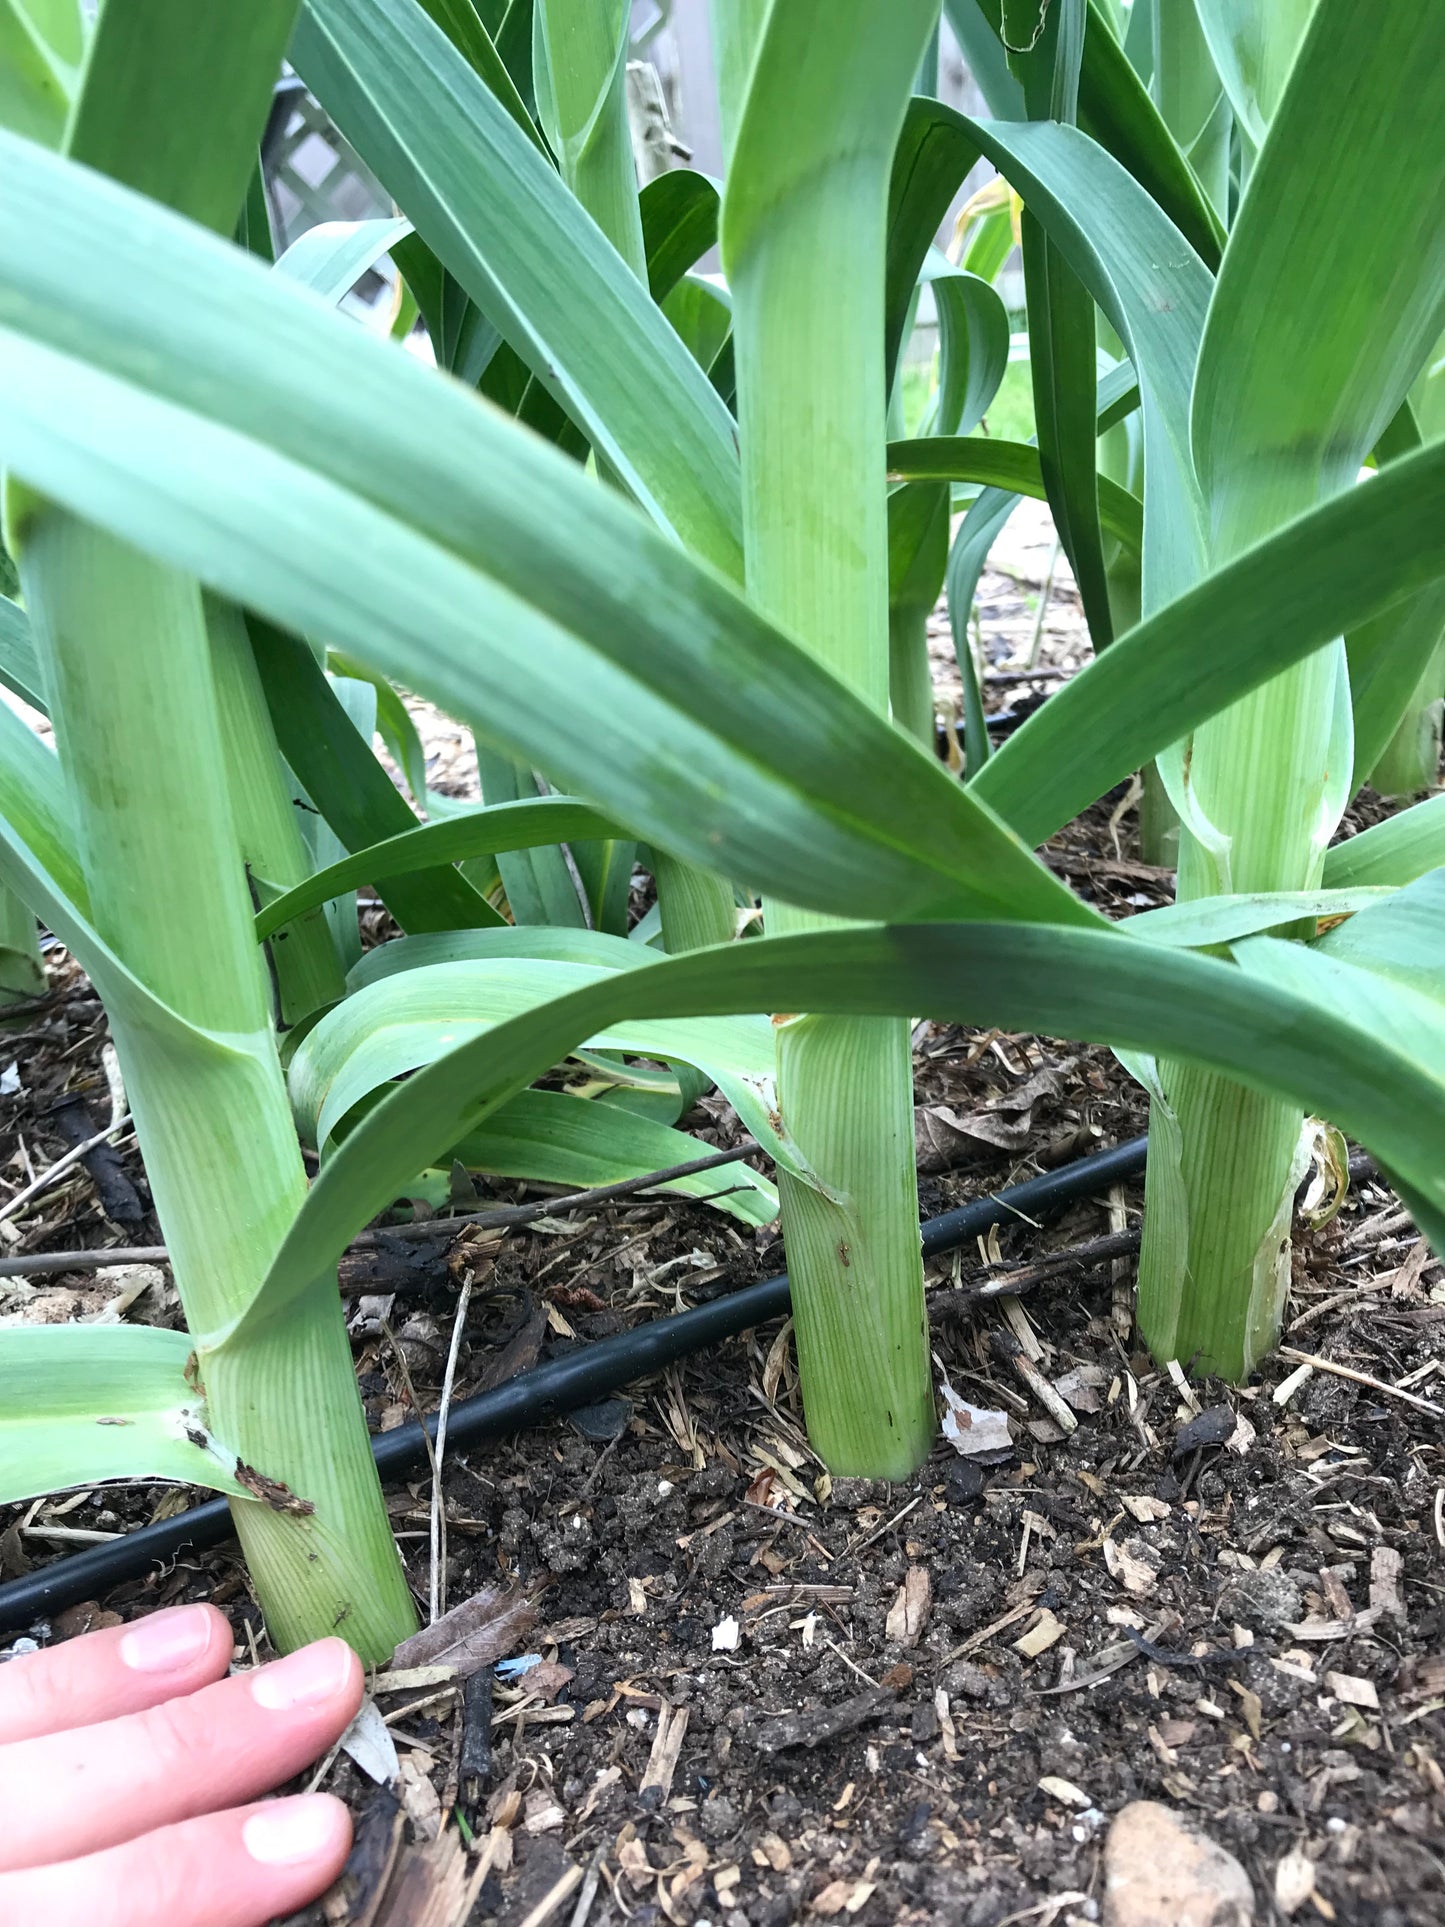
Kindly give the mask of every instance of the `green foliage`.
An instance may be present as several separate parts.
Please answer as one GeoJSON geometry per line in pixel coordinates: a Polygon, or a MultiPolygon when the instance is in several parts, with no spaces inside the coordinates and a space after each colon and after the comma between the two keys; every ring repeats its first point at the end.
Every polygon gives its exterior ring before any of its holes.
{"type": "Polygon", "coordinates": [[[272,267],[231,242],[294,7],[277,0],[195,24],[183,0],[109,0],[81,76],[80,19],[59,0],[0,2],[0,401],[12,575],[0,584],[0,682],[54,717],[58,752],[0,707],[0,961],[29,955],[36,915],[81,959],[108,1007],[190,1330],[0,1336],[0,1379],[32,1394],[0,1427],[0,1496],[125,1475],[208,1481],[232,1496],[274,1634],[295,1641],[336,1622],[380,1658],[410,1617],[362,1432],[332,1271],[352,1236],[425,1174],[464,1167],[571,1184],[643,1174],[687,1156],[679,1118],[714,1085],[776,1169],[681,1182],[752,1226],[783,1208],[808,1423],[835,1468],[904,1476],[929,1449],[933,1414],[916,1226],[907,1022],[921,1015],[1094,1039],[1125,1053],[1155,1102],[1141,1318],[1157,1355],[1242,1375],[1274,1338],[1303,1106],[1369,1144],[1438,1248],[1445,1226],[1445,835],[1437,796],[1325,853],[1349,793],[1435,702],[1445,559],[1445,452],[1429,377],[1441,332],[1445,16],[1407,0],[1159,4],[1121,41],[1105,6],[949,0],[995,118],[977,123],[911,91],[938,20],[931,1],[718,7],[728,179],[675,172],[636,194],[622,100],[626,8],[445,0],[304,0],[289,56],[396,200],[395,217],[313,231],[272,267]],[[974,589],[996,533],[1022,495],[1048,498],[1081,580],[1098,657],[992,755],[966,634],[974,589]],[[1184,826],[1179,904],[1114,928],[1035,857],[1035,846],[1156,757],[1184,826]],[[946,209],[981,156],[1023,204],[1029,361],[1013,360],[997,276],[1012,232],[1001,196],[961,262],[936,249],[946,209]],[[933,757],[925,629],[944,576],[968,700],[966,786],[933,757]],[[425,695],[475,732],[485,806],[435,799],[402,692],[425,695]],[[426,325],[441,373],[335,311],[360,274],[390,253],[426,325]],[[659,889],[668,956],[627,931],[638,855],[659,889]],[[352,892],[371,884],[404,933],[361,957],[352,892]],[[315,1511],[280,1514],[237,1489],[237,1458],[287,1482],[315,1511]],[[936,368],[908,346],[925,283],[940,321],[936,368]],[[720,238],[727,289],[689,272],[720,238]],[[1132,462],[1100,441],[1137,412],[1132,462]],[[405,778],[409,802],[375,756],[373,723],[405,778]],[[321,1155],[308,1188],[297,1136],[321,1155]]]}

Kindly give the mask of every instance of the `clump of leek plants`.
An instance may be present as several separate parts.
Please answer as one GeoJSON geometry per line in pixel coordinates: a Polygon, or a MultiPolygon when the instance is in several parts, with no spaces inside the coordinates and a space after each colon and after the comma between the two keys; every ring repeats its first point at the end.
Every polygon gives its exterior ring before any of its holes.
{"type": "MultiPolygon", "coordinates": [[[[179,0],[110,0],[61,137],[0,135],[0,433],[22,597],[0,632],[11,674],[30,647],[57,729],[58,755],[0,710],[0,879],[77,952],[108,1004],[190,1332],[10,1331],[0,1341],[0,1493],[114,1476],[174,1476],[231,1492],[272,1629],[286,1641],[338,1626],[374,1654],[410,1616],[367,1452],[332,1278],[339,1253],[369,1219],[452,1159],[550,1177],[571,1160],[637,1161],[706,1082],[719,1088],[778,1167],[810,1432],[837,1469],[903,1474],[929,1449],[932,1415],[912,1157],[905,1023],[920,1014],[1107,1042],[1158,1085],[1167,1246],[1170,1174],[1191,1170],[1180,1077],[1239,1091],[1294,1140],[1305,1107],[1370,1144],[1437,1245],[1445,1231],[1445,833],[1430,804],[1294,868],[1214,872],[1171,909],[1113,927],[1034,857],[1038,843],[1174,744],[1187,835],[1219,822],[1225,724],[1276,687],[1415,687],[1394,617],[1445,579],[1445,449],[1390,427],[1432,341],[1416,147],[1445,74],[1445,24],[1397,0],[1361,27],[1348,0],[1322,0],[1262,141],[1221,263],[1213,202],[1129,66],[1105,10],[978,18],[1023,70],[1024,116],[975,123],[912,91],[937,8],[791,0],[717,11],[730,165],[724,191],[684,169],[633,195],[616,123],[624,9],[538,5],[530,34],[453,0],[307,0],[252,9],[225,52],[176,32],[179,0]],[[1140,619],[1115,623],[1107,553],[1090,595],[1111,636],[1092,663],[961,786],[925,744],[918,625],[956,489],[1071,496],[1077,549],[1109,539],[1138,559],[1140,619]],[[322,235],[272,266],[246,180],[286,29],[291,62],[397,201],[396,218],[322,235]],[[1003,172],[1034,228],[1036,393],[1047,356],[1057,402],[1035,448],[974,434],[999,371],[996,258],[957,265],[931,251],[945,211],[980,156],[1003,172]],[[428,695],[476,733],[486,806],[462,812],[426,795],[397,702],[400,688],[428,695]],[[934,277],[952,332],[929,436],[885,439],[899,356],[920,277],[934,277]],[[429,332],[437,368],[337,316],[334,299],[388,249],[429,332]],[[624,933],[618,886],[636,848],[654,865],[666,948],[624,933]],[[1097,470],[1097,431],[1138,414],[1144,497],[1097,470]],[[374,882],[405,934],[359,958],[346,894],[374,882]],[[195,110],[188,146],[137,105],[160,75],[195,110]],[[390,730],[424,825],[370,755],[371,726],[390,730]],[[1353,100],[1369,104],[1359,146],[1326,154],[1353,100]],[[720,235],[728,293],[689,274],[720,235]],[[764,940],[719,941],[758,894],[764,940]],[[1096,309],[1124,352],[1098,380],[1096,309]],[[1343,683],[1338,636],[1376,636],[1343,683]],[[1336,250],[1346,268],[1324,288],[1300,267],[1336,250]],[[322,1158],[306,1188],[296,1130],[322,1158]],[[563,1064],[571,1089],[533,1088],[563,1064]]],[[[1145,1297],[1150,1343],[1237,1370],[1257,1321],[1220,1284],[1206,1344],[1174,1301],[1145,1297]]],[[[761,1179],[731,1207],[758,1223],[773,1207],[761,1179]]]]}

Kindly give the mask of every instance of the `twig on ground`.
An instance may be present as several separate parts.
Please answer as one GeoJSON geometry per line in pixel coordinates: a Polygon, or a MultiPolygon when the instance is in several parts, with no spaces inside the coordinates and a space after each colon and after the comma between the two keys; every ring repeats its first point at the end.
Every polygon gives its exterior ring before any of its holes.
{"type": "Polygon", "coordinates": [[[422,1431],[423,1441],[434,1485],[439,1484],[436,1450],[431,1437],[424,1424],[425,1415],[418,1399],[405,1353],[389,1321],[384,1317],[379,1320],[381,1330],[391,1347],[400,1372],[412,1412],[422,1431]]]}
{"type": "Polygon", "coordinates": [[[1030,669],[992,670],[986,672],[983,679],[986,684],[999,685],[1029,684],[1047,680],[1068,681],[1074,672],[1069,669],[1056,666],[1040,665],[1030,669]]]}
{"type": "Polygon", "coordinates": [[[569,1927],[585,1927],[601,1883],[602,1868],[607,1852],[606,1842],[593,1853],[569,1927]]]}
{"type": "Polygon", "coordinates": [[[1135,1228],[1101,1235],[1096,1238],[1050,1252],[1020,1268],[986,1273],[978,1283],[954,1290],[935,1291],[929,1294],[930,1316],[943,1317],[962,1315],[981,1303],[1022,1292],[1037,1283],[1073,1267],[1096,1265],[1138,1252],[1142,1234],[1135,1228]]]}
{"type": "Polygon", "coordinates": [[[160,1264],[169,1260],[166,1246],[114,1247],[97,1250],[80,1249],[49,1253],[39,1253],[0,1259],[0,1279],[19,1276],[57,1274],[65,1272],[145,1264],[160,1264]]]}
{"type": "Polygon", "coordinates": [[[582,1867],[573,1864],[559,1878],[553,1886],[520,1922],[518,1927],[542,1927],[582,1882],[584,1877],[582,1867]]]}
{"type": "Polygon", "coordinates": [[[1367,1284],[1361,1284],[1343,1292],[1332,1294],[1304,1311],[1291,1322],[1287,1329],[1293,1333],[1333,1311],[1358,1301],[1377,1302],[1379,1293],[1389,1291],[1392,1279],[1388,1277],[1367,1284]]]}
{"type": "Polygon", "coordinates": [[[73,1146],[32,1181],[0,1207],[0,1222],[10,1219],[31,1199],[49,1187],[57,1178],[80,1162],[84,1157],[131,1124],[129,1115],[122,1115],[102,1130],[73,1146]]]}
{"type": "Polygon", "coordinates": [[[856,1556],[896,1526],[921,1503],[921,1496],[910,1501],[888,1520],[876,1528],[855,1545],[846,1548],[846,1556],[856,1556]]]}
{"type": "Polygon", "coordinates": [[[454,1228],[472,1227],[489,1228],[527,1224],[537,1219],[632,1195],[684,1177],[740,1161],[759,1148],[753,1140],[744,1140],[737,1146],[634,1178],[524,1205],[501,1207],[475,1213],[433,1218],[363,1233],[352,1243],[355,1249],[377,1241],[381,1237],[430,1237],[454,1228]]]}
{"type": "Polygon", "coordinates": [[[430,1614],[433,1625],[446,1612],[446,1537],[442,1471],[445,1454],[447,1428],[459,1350],[473,1286],[473,1274],[468,1270],[460,1289],[439,1405],[435,1449],[432,1462],[433,1482],[430,1528],[430,1614]]]}
{"type": "Polygon", "coordinates": [[[1324,1372],[1361,1385],[1382,1395],[1398,1399],[1422,1411],[1435,1416],[1445,1417],[1445,1406],[1401,1389],[1371,1375],[1288,1346],[1280,1346],[1279,1355],[1300,1364],[1308,1364],[1324,1372]]]}

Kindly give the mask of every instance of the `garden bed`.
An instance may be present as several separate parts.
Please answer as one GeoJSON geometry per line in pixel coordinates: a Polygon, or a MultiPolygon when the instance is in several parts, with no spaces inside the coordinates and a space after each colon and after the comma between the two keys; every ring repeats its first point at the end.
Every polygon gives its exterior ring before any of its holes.
{"type": "MultiPolygon", "coordinates": [[[[1127,1329],[1132,1256],[1073,1262],[933,1327],[939,1373],[973,1406],[1006,1415],[1012,1442],[980,1461],[941,1441],[919,1478],[900,1487],[828,1478],[809,1452],[785,1330],[767,1326],[588,1411],[486,1449],[450,1451],[445,1471],[450,1602],[498,1585],[536,1596],[539,1669],[492,1690],[436,1683],[380,1693],[403,1762],[399,1792],[373,1786],[343,1755],[324,1778],[354,1806],[358,1844],[345,1890],[298,1920],[509,1924],[586,1919],[728,1923],[1094,1921],[1102,1908],[1101,1855],[1110,1817],[1131,1800],[1156,1799],[1190,1815],[1250,1873],[1260,1919],[1295,1918],[1425,1927],[1445,1917],[1445,1512],[1439,1368],[1445,1282],[1385,1185],[1365,1176],[1328,1226],[1298,1228],[1286,1343],[1322,1363],[1279,1357],[1242,1393],[1206,1382],[1187,1392],[1140,1355],[1127,1329]],[[457,1811],[490,1867],[469,1914],[458,1856],[427,1841],[457,1811]]],[[[635,1199],[440,1250],[421,1296],[357,1307],[357,1366],[373,1428],[436,1405],[461,1276],[475,1279],[454,1393],[782,1268],[781,1243],[692,1204],[635,1199]]],[[[920,1026],[914,1049],[929,1214],[1139,1133],[1143,1099],[1107,1053],[1043,1039],[920,1026]]],[[[0,1151],[15,1182],[106,1121],[102,1016],[83,978],[61,962],[50,994],[0,1051],[17,1070],[0,1151]]],[[[24,1224],[27,1248],[157,1242],[142,1170],[127,1140],[102,1170],[93,1157],[24,1224]]],[[[130,1487],[0,1511],[2,1576],[176,1508],[187,1494],[130,1487]]],[[[241,1651],[265,1653],[264,1629],[233,1548],[221,1548],[58,1618],[53,1637],[185,1599],[211,1598],[231,1616],[241,1651]]],[[[1115,915],[1165,899],[1165,877],[1136,861],[1122,789],[1052,848],[1071,885],[1115,915]]],[[[936,1290],[973,1282],[1138,1225],[1137,1185],[1042,1228],[1021,1222],[929,1268],[936,1290]]],[[[101,1273],[8,1291],[0,1316],[85,1318],[133,1295],[129,1316],[177,1322],[165,1273],[101,1273]]],[[[430,1484],[422,1478],[388,1496],[417,1596],[429,1588],[430,1484]]],[[[702,1140],[725,1145],[736,1123],[709,1099],[688,1122],[702,1140]]],[[[989,577],[981,600],[1017,623],[1006,578],[989,577]]],[[[1069,667],[1067,622],[1044,660],[1069,667]]]]}

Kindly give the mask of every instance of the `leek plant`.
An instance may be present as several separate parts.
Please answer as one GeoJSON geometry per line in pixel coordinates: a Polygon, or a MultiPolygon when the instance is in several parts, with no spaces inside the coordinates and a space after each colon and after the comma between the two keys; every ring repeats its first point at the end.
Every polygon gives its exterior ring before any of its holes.
{"type": "MultiPolygon", "coordinates": [[[[360,1227],[450,1160],[626,1160],[672,1129],[689,1079],[713,1082],[778,1167],[810,1426],[838,1468],[902,1473],[928,1449],[932,1423],[913,1175],[905,1021],[921,1014],[1107,1042],[1159,1087],[1155,1245],[1177,1243],[1176,1196],[1198,1165],[1180,1079],[1245,1094],[1293,1145],[1306,1106],[1372,1147],[1438,1249],[1445,1243],[1445,826],[1430,803],[1323,858],[1318,770],[1308,862],[1219,868],[1231,718],[1281,685],[1316,692],[1348,637],[1380,750],[1425,664],[1411,612],[1445,584],[1445,443],[1392,424],[1439,328],[1420,143],[1445,104],[1445,26],[1397,0],[1365,32],[1348,0],[1322,0],[1258,149],[1223,259],[1214,207],[1099,9],[1039,49],[1077,61],[1077,117],[971,121],[911,91],[937,11],[794,0],[724,11],[728,181],[665,175],[640,195],[641,262],[616,152],[567,153],[578,102],[613,111],[603,15],[546,5],[525,37],[448,0],[301,0],[288,56],[402,210],[367,233],[323,236],[287,267],[229,239],[289,8],[251,9],[232,57],[206,65],[236,94],[153,154],[136,92],[178,55],[173,0],[109,0],[61,155],[36,138],[0,134],[0,419],[24,603],[0,630],[7,681],[38,653],[60,754],[0,709],[0,878],[83,959],[112,1015],[190,1331],[19,1329],[0,1338],[0,1497],[115,1476],[173,1476],[232,1492],[272,1629],[285,1641],[339,1625],[376,1654],[410,1613],[366,1452],[330,1273],[360,1227]],[[926,748],[889,640],[939,556],[898,501],[914,488],[1046,495],[1062,475],[1080,496],[1079,522],[1139,557],[1140,616],[961,786],[926,748]],[[1056,259],[1104,316],[1127,357],[1057,411],[1056,440],[1139,415],[1144,498],[1080,459],[974,434],[956,357],[928,436],[885,440],[902,335],[945,210],[980,155],[1003,171],[1056,259]],[[506,919],[490,879],[514,853],[645,847],[675,903],[734,877],[764,898],[767,938],[664,952],[612,928],[506,919]],[[1174,750],[1182,820],[1217,869],[1168,910],[1113,927],[1037,860],[1034,849],[1134,770],[1174,750]],[[383,773],[347,707],[364,685],[381,714],[414,689],[472,728],[481,753],[546,784],[422,823],[383,773]],[[436,369],[336,315],[337,281],[393,249],[436,349],[436,369]],[[360,882],[374,883],[405,934],[333,969],[317,935],[360,882]],[[299,850],[262,779],[281,759],[338,847],[299,850]],[[301,930],[315,949],[270,1011],[262,962],[301,930]],[[685,276],[720,235],[731,289],[706,307],[685,276]],[[306,1189],[297,1130],[322,1160],[306,1189]],[[250,732],[225,756],[222,715],[250,732]],[[536,1089],[562,1065],[577,1090],[536,1089]]],[[[1157,1292],[1144,1311],[1154,1347],[1239,1370],[1259,1321],[1237,1304],[1205,1332],[1157,1292]]],[[[989,296],[954,286],[960,340],[989,340],[989,296]]],[[[774,1206],[761,1178],[730,1207],[760,1223],[774,1206]]],[[[1259,725],[1260,768],[1287,736],[1259,725]]],[[[1261,845],[1241,816],[1230,853],[1261,845]]],[[[1302,725],[1290,768],[1314,768],[1302,725]]]]}
{"type": "MultiPolygon", "coordinates": [[[[740,62],[749,77],[736,125],[722,219],[723,261],[733,296],[747,589],[752,600],[881,716],[890,712],[889,527],[882,477],[886,436],[884,269],[891,162],[914,79],[936,23],[931,0],[907,0],[883,16],[866,0],[837,9],[822,41],[811,8],[773,7],[740,62]]],[[[805,1169],[780,1175],[803,1399],[814,1444],[833,1471],[906,1477],[927,1454],[935,1426],[918,1226],[909,1035],[906,1020],[778,1015],[778,1109],[805,1169]]],[[[773,937],[830,926],[815,913],[769,898],[764,917],[773,937]]]]}
{"type": "MultiPolygon", "coordinates": [[[[1080,3],[1075,16],[1089,15],[1079,113],[1172,214],[1175,228],[1160,228],[1151,209],[1121,206],[1086,222],[1071,252],[1092,255],[1092,290],[1109,321],[1140,296],[1124,279],[1128,236],[1110,237],[1110,216],[1155,227],[1174,317],[1168,338],[1136,310],[1119,321],[1143,389],[1145,533],[1140,591],[1143,611],[1321,496],[1353,482],[1367,457],[1382,461],[1422,440],[1406,397],[1440,321],[1441,280],[1430,213],[1442,186],[1437,143],[1422,133],[1389,152],[1404,191],[1388,224],[1366,213],[1375,184],[1358,149],[1343,149],[1325,104],[1349,108],[1384,150],[1389,115],[1380,108],[1399,50],[1379,59],[1371,93],[1356,87],[1339,47],[1326,45],[1334,9],[1149,1],[1136,10],[1153,30],[1118,44],[1102,11],[1080,3]],[[1159,118],[1137,106],[1132,139],[1120,141],[1119,107],[1139,81],[1129,73],[1128,49],[1147,54],[1159,118]],[[1312,264],[1327,264],[1322,318],[1270,297],[1312,264]],[[1193,204],[1181,204],[1167,176],[1188,160],[1193,204]],[[1340,186],[1327,211],[1315,198],[1326,177],[1340,186]],[[1224,164],[1233,125],[1238,179],[1224,164]],[[1344,206],[1354,206],[1361,231],[1348,231],[1344,206]],[[1222,260],[1217,236],[1234,215],[1222,260]]],[[[1179,897],[1306,889],[1319,882],[1326,847],[1359,775],[1374,766],[1391,789],[1432,782],[1440,599],[1429,591],[1371,623],[1341,642],[1173,746],[1159,765],[1173,814],[1183,821],[1179,897]]],[[[1140,1290],[1140,1325],[1154,1352],[1239,1378],[1275,1339],[1289,1267],[1290,1204],[1305,1148],[1298,1112],[1181,1065],[1132,1060],[1153,1096],[1149,1198],[1140,1290]]],[[[1146,856],[1163,854],[1163,823],[1146,779],[1146,856]]],[[[1011,49],[1010,14],[978,0],[978,14],[1011,49]]],[[[1057,516],[1070,510],[1056,480],[1048,488],[1057,516]]]]}
{"type": "MultiPolygon", "coordinates": [[[[141,1393],[167,1396],[170,1436],[135,1443],[174,1476],[188,1457],[233,1498],[236,1523],[278,1643],[287,1647],[341,1626],[363,1655],[382,1658],[415,1621],[370,1455],[334,1276],[307,1280],[285,1322],[254,1315],[257,1288],[306,1187],[269,1014],[241,853],[269,856],[264,821],[297,839],[265,710],[246,696],[255,667],[228,611],[207,612],[199,584],[12,480],[7,503],[7,545],[18,559],[75,832],[74,898],[86,921],[77,950],[108,997],[108,1010],[192,1339],[152,1333],[153,1343],[118,1360],[120,1413],[141,1393]]],[[[67,151],[229,230],[252,170],[255,140],[295,10],[288,0],[251,9],[246,20],[201,31],[172,0],[153,0],[134,14],[109,8],[94,33],[64,135],[67,151]]],[[[74,1448],[73,1425],[51,1426],[56,1453],[74,1448]]],[[[42,1364],[31,1395],[47,1391],[42,1364]]]]}
{"type": "MultiPolygon", "coordinates": [[[[1441,23],[1383,56],[1371,33],[1319,6],[1297,49],[1279,48],[1278,68],[1289,75],[1265,132],[1266,99],[1258,98],[1251,132],[1261,136],[1200,339],[1192,400],[1191,437],[1207,561],[1216,567],[1318,500],[1350,486],[1405,397],[1441,324],[1445,277],[1438,213],[1445,176],[1438,139],[1412,139],[1376,106],[1407,53],[1437,66],[1445,54],[1441,23]],[[1330,310],[1353,325],[1319,331],[1317,319],[1276,307],[1276,291],[1324,259],[1346,286],[1330,310]],[[1379,193],[1396,197],[1392,221],[1378,225],[1370,212],[1379,193]],[[1348,220],[1359,225],[1347,244],[1340,239],[1348,220]]],[[[1140,1327],[1153,1348],[1239,1380],[1277,1339],[1288,1279],[1293,1195],[1306,1158],[1299,1112],[1183,1064],[1160,1063],[1154,1088],[1148,1226],[1140,1273],[1140,1327]]],[[[1353,718],[1343,637],[1197,729],[1164,771],[1182,821],[1179,898],[1314,888],[1351,789],[1353,718]]]]}

